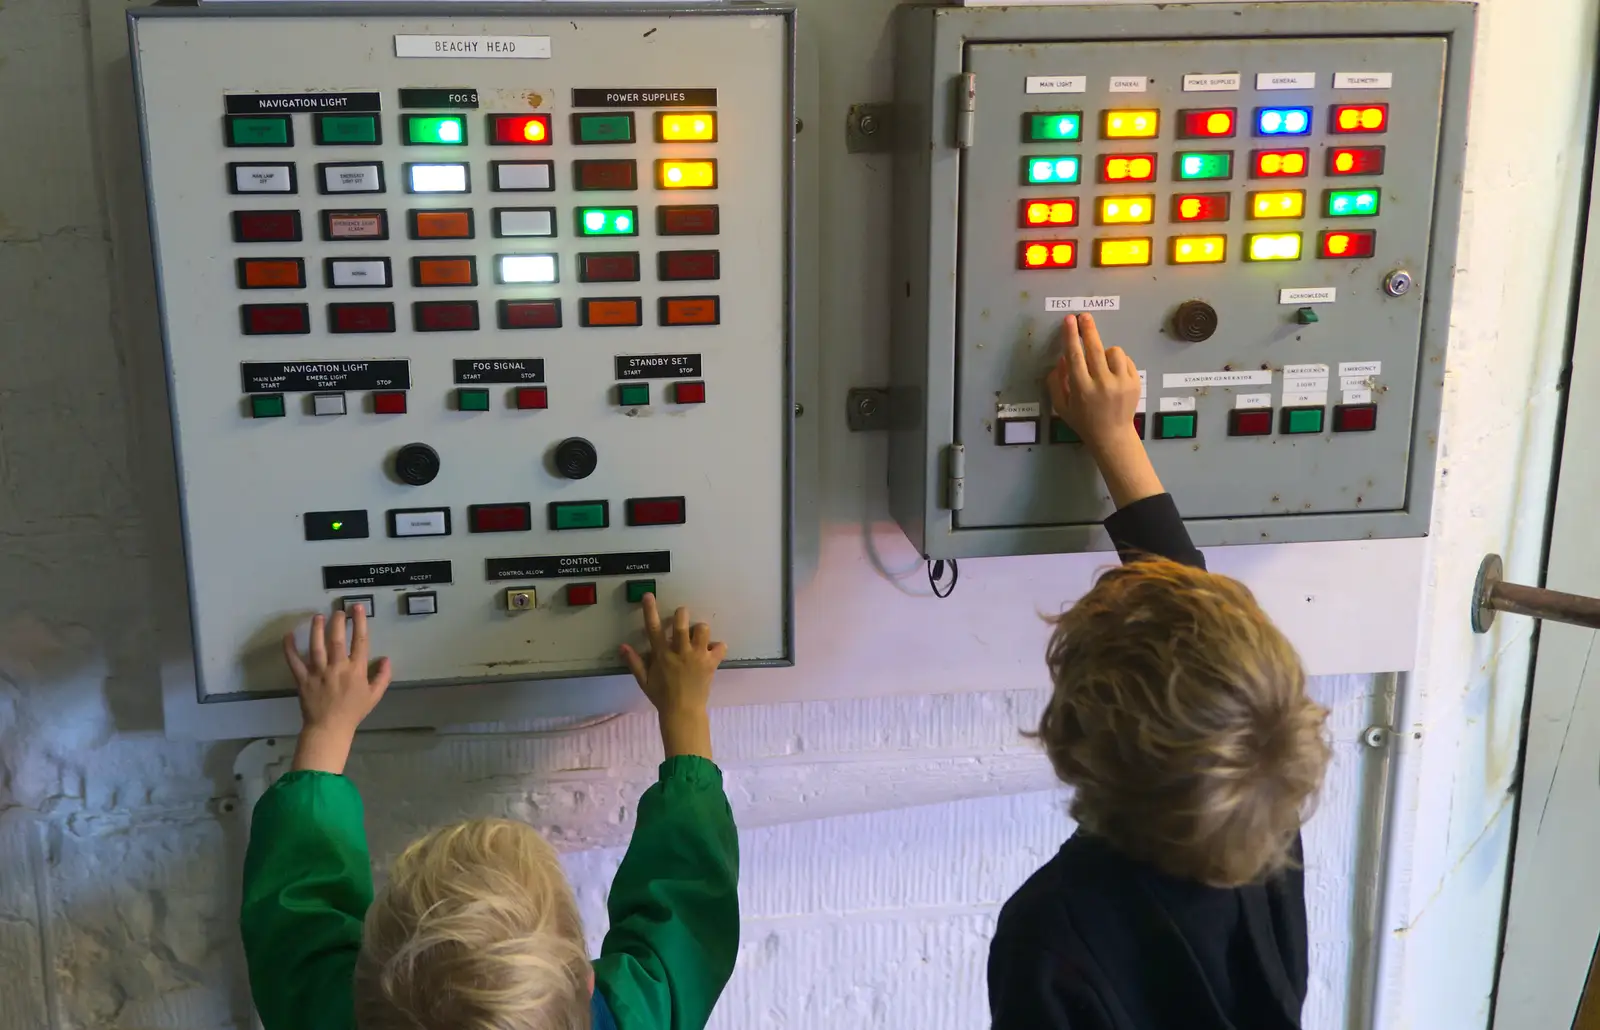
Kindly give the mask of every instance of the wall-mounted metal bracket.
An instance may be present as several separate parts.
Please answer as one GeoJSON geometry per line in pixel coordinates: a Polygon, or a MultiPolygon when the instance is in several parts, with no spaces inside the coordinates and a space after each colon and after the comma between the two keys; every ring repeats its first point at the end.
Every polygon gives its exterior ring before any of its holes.
{"type": "Polygon", "coordinates": [[[865,103],[851,105],[847,119],[847,150],[851,153],[887,153],[892,147],[892,105],[888,103],[865,103]]]}
{"type": "Polygon", "coordinates": [[[851,388],[847,397],[847,420],[849,429],[854,432],[887,430],[889,426],[889,390],[880,388],[851,388]]]}

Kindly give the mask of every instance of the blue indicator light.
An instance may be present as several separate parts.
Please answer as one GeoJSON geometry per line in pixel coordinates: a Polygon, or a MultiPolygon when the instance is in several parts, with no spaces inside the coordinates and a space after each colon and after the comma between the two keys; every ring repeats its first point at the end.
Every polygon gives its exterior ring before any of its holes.
{"type": "Polygon", "coordinates": [[[1311,130],[1311,108],[1305,107],[1274,108],[1257,108],[1256,113],[1256,131],[1258,136],[1297,136],[1308,135],[1311,130]]]}

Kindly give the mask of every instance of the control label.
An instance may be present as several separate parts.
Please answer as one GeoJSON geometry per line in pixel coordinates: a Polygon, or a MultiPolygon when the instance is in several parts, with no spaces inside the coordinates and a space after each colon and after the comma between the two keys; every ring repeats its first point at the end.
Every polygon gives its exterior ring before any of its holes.
{"type": "Polygon", "coordinates": [[[409,360],[376,360],[369,361],[277,362],[245,362],[241,364],[242,387],[244,393],[333,391],[410,388],[409,360]]]}
{"type": "Polygon", "coordinates": [[[1038,402],[1018,403],[1014,404],[1002,403],[997,403],[997,419],[1037,418],[1041,415],[1042,405],[1038,402]]]}
{"type": "Polygon", "coordinates": [[[549,36],[469,36],[447,35],[396,35],[395,40],[395,53],[398,58],[545,59],[552,57],[551,40],[549,36]]]}
{"type": "Polygon", "coordinates": [[[572,90],[572,106],[585,108],[624,107],[701,107],[716,106],[718,102],[717,90],[713,88],[693,88],[681,89],[626,87],[608,88],[576,88],[572,90]]]}
{"type": "Polygon", "coordinates": [[[358,565],[326,566],[322,569],[324,588],[329,590],[362,587],[404,586],[426,584],[448,584],[453,583],[451,561],[420,561],[358,565]]]}
{"type": "Polygon", "coordinates": [[[617,356],[615,360],[615,378],[619,380],[698,378],[702,376],[702,356],[698,354],[682,354],[678,355],[647,355],[617,356]]]}
{"type": "Polygon", "coordinates": [[[1105,311],[1120,310],[1121,296],[1100,296],[1096,297],[1046,297],[1045,308],[1046,312],[1062,312],[1105,311]]]}
{"type": "Polygon", "coordinates": [[[514,358],[500,359],[454,359],[454,381],[458,384],[544,384],[544,359],[514,358]]]}
{"type": "Polygon", "coordinates": [[[480,106],[478,89],[463,87],[461,88],[402,88],[399,92],[401,108],[444,109],[476,109],[480,106]]]}
{"type": "Polygon", "coordinates": [[[670,551],[654,551],[550,556],[540,556],[487,559],[486,576],[491,581],[533,579],[670,573],[670,551]]]}
{"type": "Polygon", "coordinates": [[[303,93],[258,93],[225,95],[226,112],[230,114],[254,114],[284,112],[338,112],[342,111],[377,112],[381,110],[381,94],[377,92],[307,92],[303,93]]]}

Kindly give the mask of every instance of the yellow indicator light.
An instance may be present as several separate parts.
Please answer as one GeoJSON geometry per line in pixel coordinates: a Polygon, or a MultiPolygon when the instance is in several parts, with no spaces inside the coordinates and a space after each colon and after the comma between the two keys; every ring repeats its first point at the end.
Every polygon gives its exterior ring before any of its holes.
{"type": "Polygon", "coordinates": [[[661,189],[711,189],[716,187],[716,162],[712,160],[684,161],[675,160],[664,160],[657,163],[658,179],[661,189]]]}
{"type": "Polygon", "coordinates": [[[1158,135],[1159,121],[1159,111],[1152,110],[1111,110],[1104,113],[1103,139],[1133,139],[1154,138],[1158,135]]]}
{"type": "Polygon", "coordinates": [[[1255,219],[1300,218],[1304,216],[1305,193],[1302,189],[1288,191],[1256,192],[1250,193],[1251,217],[1255,219]]]}
{"type": "Polygon", "coordinates": [[[1172,238],[1172,264],[1222,263],[1226,257],[1226,235],[1205,235],[1203,236],[1180,236],[1172,238]]]}
{"type": "Polygon", "coordinates": [[[1152,195],[1102,197],[1099,201],[1098,222],[1103,225],[1126,224],[1148,224],[1154,221],[1155,199],[1152,195]]]}
{"type": "Polygon", "coordinates": [[[659,116],[658,129],[658,141],[663,142],[715,142],[717,138],[716,114],[709,112],[695,112],[691,113],[664,113],[659,116]]]}
{"type": "Polygon", "coordinates": [[[1104,267],[1127,266],[1142,266],[1151,264],[1152,242],[1150,238],[1130,238],[1126,239],[1102,239],[1096,241],[1096,265],[1104,267]]]}
{"type": "Polygon", "coordinates": [[[1276,234],[1255,234],[1247,237],[1250,261],[1260,261],[1298,260],[1301,255],[1302,238],[1300,232],[1276,234]]]}

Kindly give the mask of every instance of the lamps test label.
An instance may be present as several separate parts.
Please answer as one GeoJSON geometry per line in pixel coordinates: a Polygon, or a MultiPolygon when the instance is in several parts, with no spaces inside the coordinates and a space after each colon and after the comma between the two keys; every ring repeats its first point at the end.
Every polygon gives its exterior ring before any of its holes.
{"type": "Polygon", "coordinates": [[[1095,296],[1093,297],[1056,297],[1046,298],[1045,307],[1046,312],[1061,312],[1108,311],[1121,310],[1121,296],[1095,296]]]}

